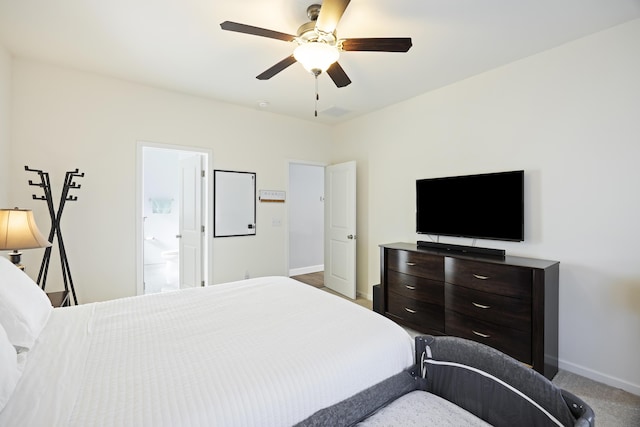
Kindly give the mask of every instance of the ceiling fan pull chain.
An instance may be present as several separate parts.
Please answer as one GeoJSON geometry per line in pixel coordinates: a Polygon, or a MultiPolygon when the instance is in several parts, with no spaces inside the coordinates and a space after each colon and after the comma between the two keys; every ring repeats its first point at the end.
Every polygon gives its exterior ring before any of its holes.
{"type": "Polygon", "coordinates": [[[318,87],[318,74],[315,74],[315,109],[314,116],[317,117],[318,115],[317,107],[319,98],[318,87]]]}

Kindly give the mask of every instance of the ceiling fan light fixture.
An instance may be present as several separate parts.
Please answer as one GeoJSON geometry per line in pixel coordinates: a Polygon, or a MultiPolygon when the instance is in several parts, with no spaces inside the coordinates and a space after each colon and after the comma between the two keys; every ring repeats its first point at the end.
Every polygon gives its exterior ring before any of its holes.
{"type": "Polygon", "coordinates": [[[323,42],[314,41],[301,44],[295,49],[293,54],[295,59],[309,72],[316,75],[321,72],[325,72],[329,67],[339,59],[339,51],[337,47],[323,42]]]}

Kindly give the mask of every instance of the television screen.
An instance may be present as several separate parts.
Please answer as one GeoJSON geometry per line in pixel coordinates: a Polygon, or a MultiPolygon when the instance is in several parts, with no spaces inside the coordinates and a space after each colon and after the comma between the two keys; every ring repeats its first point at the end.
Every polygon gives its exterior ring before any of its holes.
{"type": "Polygon", "coordinates": [[[495,173],[416,180],[417,218],[416,233],[499,240],[524,241],[524,170],[495,173]]]}

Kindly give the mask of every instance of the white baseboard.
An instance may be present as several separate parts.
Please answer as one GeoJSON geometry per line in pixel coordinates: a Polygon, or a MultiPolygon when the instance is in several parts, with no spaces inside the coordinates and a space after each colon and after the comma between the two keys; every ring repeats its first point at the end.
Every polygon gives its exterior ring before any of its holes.
{"type": "Polygon", "coordinates": [[[559,359],[558,364],[560,369],[579,375],[604,384],[624,390],[635,395],[640,396],[640,385],[631,383],[622,379],[603,374],[580,365],[560,360],[559,359]]]}
{"type": "Polygon", "coordinates": [[[289,277],[293,276],[312,273],[323,271],[324,271],[324,265],[314,265],[316,266],[311,266],[292,269],[289,270],[289,277]]]}
{"type": "Polygon", "coordinates": [[[371,293],[365,293],[357,291],[357,297],[365,299],[369,301],[371,301],[373,300],[372,295],[371,293]]]}

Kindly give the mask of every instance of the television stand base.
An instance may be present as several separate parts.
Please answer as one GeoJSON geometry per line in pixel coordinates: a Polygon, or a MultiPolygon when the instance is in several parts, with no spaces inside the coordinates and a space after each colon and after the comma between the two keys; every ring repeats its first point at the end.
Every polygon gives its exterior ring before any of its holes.
{"type": "Polygon", "coordinates": [[[425,248],[443,251],[448,251],[472,255],[479,255],[505,258],[505,250],[501,249],[486,248],[480,247],[460,245],[444,243],[440,243],[424,241],[417,241],[417,246],[420,248],[425,248]]]}

